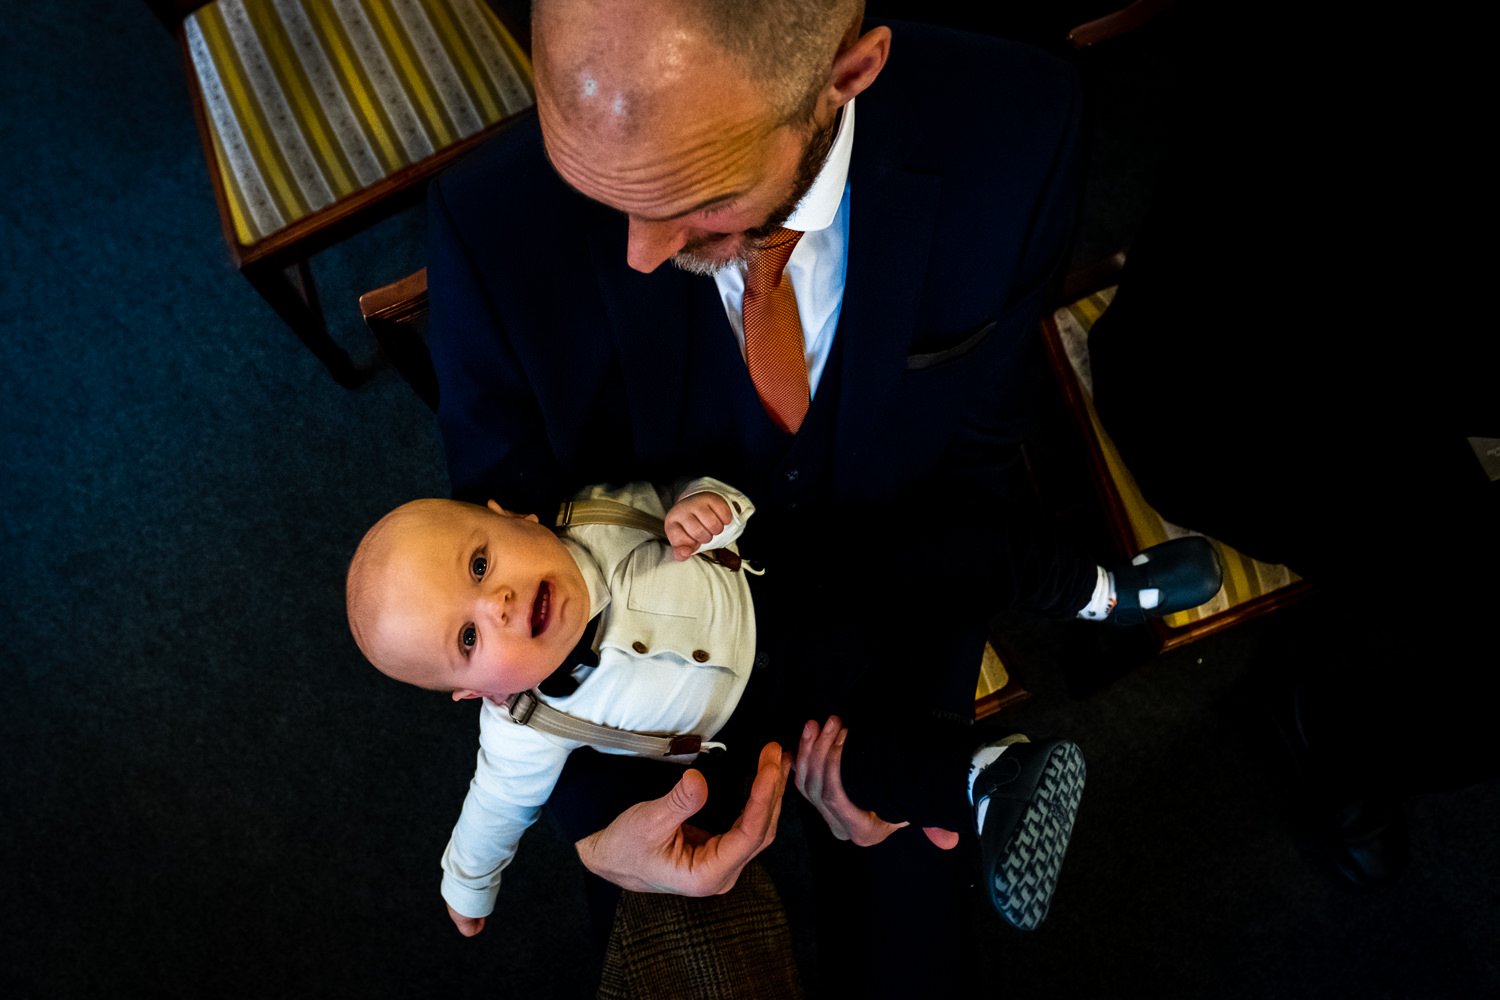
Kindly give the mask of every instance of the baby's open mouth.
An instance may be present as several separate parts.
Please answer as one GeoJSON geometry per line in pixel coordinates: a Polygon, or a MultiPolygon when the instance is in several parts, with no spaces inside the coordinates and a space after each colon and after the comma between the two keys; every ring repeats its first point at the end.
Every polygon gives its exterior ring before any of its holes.
{"type": "Polygon", "coordinates": [[[530,624],[532,637],[538,636],[546,629],[550,616],[550,585],[543,580],[540,585],[531,610],[530,624]]]}

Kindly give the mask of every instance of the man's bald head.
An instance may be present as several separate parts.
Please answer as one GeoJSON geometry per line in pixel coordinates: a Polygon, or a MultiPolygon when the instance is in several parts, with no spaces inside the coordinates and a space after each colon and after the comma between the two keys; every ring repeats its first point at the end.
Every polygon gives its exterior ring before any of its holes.
{"type": "Polygon", "coordinates": [[[683,74],[735,72],[758,89],[776,122],[804,122],[811,116],[818,92],[824,84],[842,42],[856,30],[863,14],[864,0],[534,0],[533,35],[539,40],[540,63],[556,62],[538,70],[545,77],[550,70],[580,84],[559,94],[587,98],[588,81],[611,92],[607,108],[628,121],[644,112],[665,83],[683,74]]]}
{"type": "Polygon", "coordinates": [[[710,271],[752,258],[770,232],[790,215],[820,170],[842,108],[872,83],[887,60],[891,34],[884,26],[858,33],[863,0],[773,0],[743,4],[722,0],[538,0],[532,25],[539,122],[547,155],[560,177],[578,192],[627,216],[626,263],[646,273],[668,260],[695,272],[710,271]]]}

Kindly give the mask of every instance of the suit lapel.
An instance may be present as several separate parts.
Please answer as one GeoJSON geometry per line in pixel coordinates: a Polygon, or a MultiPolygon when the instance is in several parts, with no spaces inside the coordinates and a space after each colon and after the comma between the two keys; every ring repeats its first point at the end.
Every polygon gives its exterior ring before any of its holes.
{"type": "MultiPolygon", "coordinates": [[[[931,245],[933,221],[942,185],[939,177],[908,170],[894,160],[899,144],[882,140],[887,130],[861,105],[850,174],[851,192],[848,270],[837,335],[841,342],[838,401],[840,437],[834,460],[836,484],[852,485],[854,472],[869,465],[873,442],[885,433],[871,415],[884,413],[897,392],[916,328],[931,245]]],[[[689,359],[696,354],[687,338],[705,334],[705,324],[718,324],[729,335],[713,281],[685,274],[666,264],[648,276],[628,269],[619,221],[609,217],[588,233],[593,265],[619,354],[637,453],[644,458],[672,451],[666,443],[679,441],[685,424],[689,359]]]]}
{"type": "Polygon", "coordinates": [[[670,443],[678,441],[683,424],[689,359],[692,355],[688,338],[703,332],[695,324],[701,321],[703,295],[713,295],[713,282],[683,273],[666,263],[649,275],[631,270],[625,262],[625,246],[616,220],[612,219],[589,232],[590,253],[618,353],[637,453],[643,457],[672,452],[670,443]]]}
{"type": "Polygon", "coordinates": [[[897,394],[909,347],[913,341],[930,253],[935,212],[941,192],[941,180],[934,175],[911,172],[894,163],[879,146],[880,131],[866,127],[866,105],[860,105],[850,177],[850,220],[849,251],[844,298],[836,335],[842,342],[838,425],[842,434],[835,457],[836,483],[852,486],[851,476],[871,462],[870,438],[884,435],[880,420],[871,420],[871,414],[884,414],[897,394]]]}

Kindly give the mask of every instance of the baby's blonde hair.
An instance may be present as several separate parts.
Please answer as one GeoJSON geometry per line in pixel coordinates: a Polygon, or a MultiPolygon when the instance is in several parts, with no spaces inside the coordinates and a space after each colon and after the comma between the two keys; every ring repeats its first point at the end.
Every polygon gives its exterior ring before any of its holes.
{"type": "Polygon", "coordinates": [[[346,614],[351,633],[360,651],[373,666],[393,679],[431,689],[442,689],[409,675],[408,671],[376,655],[374,640],[375,628],[391,597],[388,578],[396,534],[404,527],[418,521],[442,516],[444,512],[463,505],[458,501],[428,498],[410,501],[397,507],[379,519],[364,535],[352,556],[346,577],[346,614]]]}

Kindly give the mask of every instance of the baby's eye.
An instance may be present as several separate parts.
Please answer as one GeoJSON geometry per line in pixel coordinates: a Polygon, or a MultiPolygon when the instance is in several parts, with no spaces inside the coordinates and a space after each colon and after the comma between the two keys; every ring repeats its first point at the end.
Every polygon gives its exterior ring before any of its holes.
{"type": "Polygon", "coordinates": [[[482,554],[475,554],[471,560],[471,572],[475,579],[482,579],[487,569],[487,558],[482,554]]]}
{"type": "Polygon", "coordinates": [[[477,639],[477,630],[473,624],[467,624],[461,628],[460,637],[460,645],[466,650],[470,649],[475,646],[477,639]]]}

